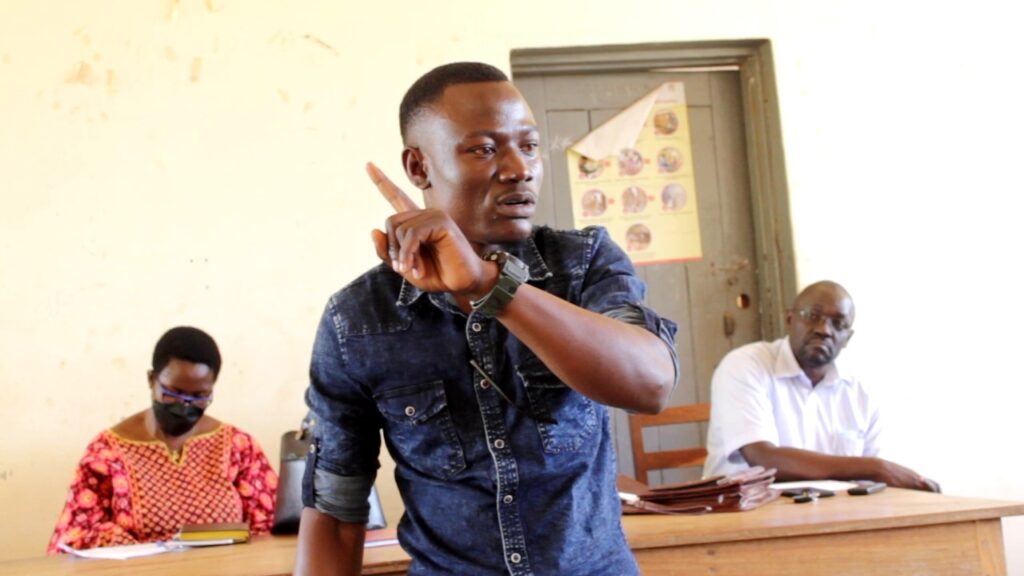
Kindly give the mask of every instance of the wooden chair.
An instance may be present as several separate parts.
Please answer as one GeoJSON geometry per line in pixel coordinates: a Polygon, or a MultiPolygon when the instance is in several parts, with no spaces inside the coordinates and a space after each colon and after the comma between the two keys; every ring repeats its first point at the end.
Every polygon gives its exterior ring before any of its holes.
{"type": "Polygon", "coordinates": [[[681,424],[709,422],[710,416],[710,403],[677,406],[667,408],[657,415],[629,414],[629,421],[631,441],[636,480],[648,484],[648,471],[672,468],[682,468],[703,466],[708,453],[704,447],[649,452],[644,449],[643,432],[644,428],[681,424]]]}

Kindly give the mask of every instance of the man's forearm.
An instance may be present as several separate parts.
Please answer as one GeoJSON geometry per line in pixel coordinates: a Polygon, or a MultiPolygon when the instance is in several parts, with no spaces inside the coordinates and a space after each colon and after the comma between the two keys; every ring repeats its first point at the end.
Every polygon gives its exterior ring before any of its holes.
{"type": "Polygon", "coordinates": [[[741,453],[751,466],[759,465],[768,468],[775,468],[777,481],[810,480],[828,478],[846,480],[853,479],[876,480],[877,467],[872,466],[872,458],[834,456],[796,448],[778,447],[766,442],[760,442],[741,447],[741,453]]]}
{"type": "Polygon", "coordinates": [[[875,457],[835,456],[801,449],[786,447],[778,447],[769,442],[756,442],[740,448],[742,454],[749,464],[777,469],[776,478],[780,481],[823,479],[827,478],[843,480],[869,480],[885,483],[894,487],[940,492],[938,484],[908,468],[893,462],[875,457]]]}
{"type": "Polygon", "coordinates": [[[304,508],[301,519],[298,538],[296,562],[294,572],[294,576],[359,576],[361,572],[365,535],[365,525],[341,522],[312,508],[304,508]]]}
{"type": "Polygon", "coordinates": [[[608,405],[643,412],[657,412],[661,410],[673,388],[675,372],[671,354],[665,342],[646,329],[586,310],[529,285],[522,285],[510,303],[497,318],[532,351],[565,383],[582,394],[608,405]]]}

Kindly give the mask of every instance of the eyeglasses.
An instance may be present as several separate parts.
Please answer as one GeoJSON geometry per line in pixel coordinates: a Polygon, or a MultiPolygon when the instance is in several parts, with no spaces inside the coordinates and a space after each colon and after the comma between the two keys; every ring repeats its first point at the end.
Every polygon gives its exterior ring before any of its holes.
{"type": "Polygon", "coordinates": [[[830,326],[837,332],[844,332],[849,330],[853,326],[844,316],[827,316],[818,310],[811,308],[802,308],[795,311],[798,315],[813,326],[817,326],[823,319],[827,319],[830,326]]]}
{"type": "Polygon", "coordinates": [[[212,393],[204,396],[195,396],[174,391],[167,388],[162,384],[158,382],[157,385],[161,395],[161,401],[166,404],[177,403],[194,406],[198,408],[205,408],[211,404],[213,399],[212,393]],[[168,396],[174,400],[167,401],[168,396]]]}

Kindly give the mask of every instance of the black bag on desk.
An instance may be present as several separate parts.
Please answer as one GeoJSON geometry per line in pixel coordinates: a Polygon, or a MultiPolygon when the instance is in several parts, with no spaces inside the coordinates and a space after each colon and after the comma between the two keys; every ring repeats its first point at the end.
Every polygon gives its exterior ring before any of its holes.
{"type": "MultiPolygon", "coordinates": [[[[274,522],[270,532],[274,534],[294,534],[298,532],[299,522],[303,508],[302,497],[302,482],[306,466],[307,455],[312,444],[313,430],[316,421],[313,413],[309,413],[303,420],[299,430],[286,432],[281,437],[279,480],[274,522]]],[[[370,510],[367,530],[387,527],[376,489],[373,486],[369,498],[370,510]]]]}

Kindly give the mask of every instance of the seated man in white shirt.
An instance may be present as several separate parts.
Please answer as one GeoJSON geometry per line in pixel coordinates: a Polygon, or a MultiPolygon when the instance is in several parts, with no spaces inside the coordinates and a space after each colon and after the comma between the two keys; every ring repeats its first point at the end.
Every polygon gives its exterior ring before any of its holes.
{"type": "Polygon", "coordinates": [[[756,342],[737,348],[724,357],[713,375],[711,390],[712,413],[708,433],[708,456],[704,470],[705,476],[733,473],[755,465],[776,469],[778,481],[820,479],[871,480],[898,487],[939,492],[938,484],[903,466],[877,457],[879,450],[880,417],[878,407],[860,381],[839,370],[834,361],[853,335],[854,305],[849,293],[837,283],[823,280],[801,291],[786,318],[788,337],[771,342],[756,342]]]}

